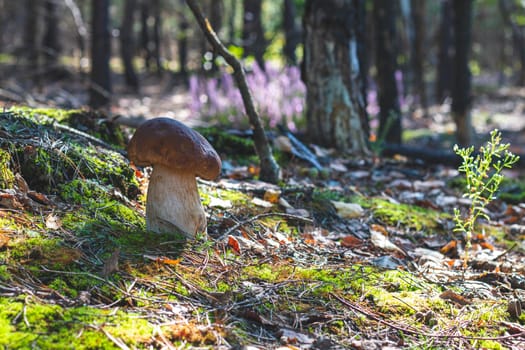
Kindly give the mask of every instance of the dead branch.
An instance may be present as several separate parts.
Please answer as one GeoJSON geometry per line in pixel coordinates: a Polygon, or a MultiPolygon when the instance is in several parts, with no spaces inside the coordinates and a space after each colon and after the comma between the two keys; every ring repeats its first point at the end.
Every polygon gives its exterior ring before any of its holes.
{"type": "Polygon", "coordinates": [[[228,49],[224,46],[213,29],[207,17],[205,17],[197,2],[193,0],[185,0],[188,5],[209,42],[213,47],[225,60],[233,69],[233,74],[241,94],[248,118],[253,129],[253,133],[255,149],[260,161],[260,179],[272,183],[277,183],[280,178],[280,169],[271,152],[270,146],[258,113],[255,108],[251,92],[246,81],[245,72],[243,67],[238,59],[230,53],[228,49]]]}

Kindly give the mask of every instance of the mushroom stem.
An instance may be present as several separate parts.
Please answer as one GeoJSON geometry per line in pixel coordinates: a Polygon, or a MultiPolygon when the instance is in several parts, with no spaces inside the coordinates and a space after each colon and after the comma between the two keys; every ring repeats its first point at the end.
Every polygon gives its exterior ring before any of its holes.
{"type": "Polygon", "coordinates": [[[160,165],[154,165],[148,188],[147,198],[146,213],[147,229],[159,233],[164,233],[178,231],[182,233],[187,237],[193,239],[197,233],[206,230],[206,216],[200,200],[194,172],[187,172],[175,171],[164,166],[160,165]]]}

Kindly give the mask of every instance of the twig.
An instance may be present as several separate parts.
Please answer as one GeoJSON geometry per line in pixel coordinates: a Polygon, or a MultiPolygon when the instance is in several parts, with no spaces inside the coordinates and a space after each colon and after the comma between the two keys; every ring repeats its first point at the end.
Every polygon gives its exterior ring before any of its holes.
{"type": "Polygon", "coordinates": [[[118,149],[102,140],[99,139],[91,135],[74,128],[68,126],[54,121],[52,125],[55,128],[63,130],[67,132],[84,138],[96,145],[103,147],[118,153],[126,157],[126,152],[118,149]]]}
{"type": "Polygon", "coordinates": [[[313,220],[311,219],[295,215],[284,213],[263,213],[254,216],[248,219],[238,223],[233,226],[229,229],[221,236],[216,240],[221,241],[227,237],[234,231],[240,227],[254,221],[264,217],[273,216],[280,216],[285,218],[303,221],[309,223],[313,223],[313,220]]]}
{"type": "Polygon", "coordinates": [[[453,334],[438,334],[425,332],[412,327],[405,327],[399,326],[391,322],[382,319],[372,312],[345,299],[334,293],[330,293],[331,297],[332,296],[344,305],[364,315],[373,320],[384,324],[389,327],[402,332],[415,335],[436,338],[457,338],[467,340],[488,340],[495,341],[514,338],[517,338],[525,336],[525,331],[519,333],[496,337],[484,337],[468,336],[453,334]]]}

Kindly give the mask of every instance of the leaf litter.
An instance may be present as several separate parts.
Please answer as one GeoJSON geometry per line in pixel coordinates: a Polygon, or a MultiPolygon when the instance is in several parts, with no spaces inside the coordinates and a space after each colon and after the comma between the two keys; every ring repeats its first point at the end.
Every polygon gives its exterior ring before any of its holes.
{"type": "MultiPolygon", "coordinates": [[[[87,306],[95,310],[112,310],[145,321],[148,326],[139,337],[129,329],[117,330],[103,326],[95,327],[97,334],[114,347],[160,348],[195,347],[224,349],[232,347],[306,349],[359,349],[419,347],[450,348],[519,348],[525,339],[524,317],[525,287],[524,246],[525,204],[495,200],[487,213],[491,220],[480,223],[473,245],[469,266],[463,270],[461,259],[464,249],[464,238],[453,232],[452,208],[469,208],[454,184],[458,174],[442,166],[390,160],[363,161],[346,158],[316,146],[315,153],[324,155],[326,174],[310,170],[318,164],[293,155],[286,160],[284,184],[277,186],[256,181],[257,166],[238,165],[232,159],[220,182],[198,181],[209,218],[208,236],[189,243],[174,235],[154,235],[144,230],[144,196],[136,195],[122,180],[85,170],[55,176],[53,186],[29,178],[16,147],[43,144],[59,140],[101,149],[79,135],[58,134],[36,122],[33,132],[25,114],[13,114],[1,120],[2,148],[12,155],[8,167],[14,174],[12,185],[0,190],[0,298],[18,302],[30,296],[38,305],[56,305],[71,311],[87,306]],[[13,125],[28,125],[24,138],[14,138],[13,125]],[[43,129],[48,139],[39,138],[43,129]]],[[[35,331],[37,324],[15,315],[6,316],[9,334],[35,331]]],[[[147,169],[130,169],[135,186],[145,193],[148,175],[147,169]]],[[[39,326],[53,333],[53,320],[39,326]]],[[[106,153],[119,161],[126,162],[118,152],[106,153]]],[[[70,167],[72,162],[62,161],[60,166],[70,167]]]]}

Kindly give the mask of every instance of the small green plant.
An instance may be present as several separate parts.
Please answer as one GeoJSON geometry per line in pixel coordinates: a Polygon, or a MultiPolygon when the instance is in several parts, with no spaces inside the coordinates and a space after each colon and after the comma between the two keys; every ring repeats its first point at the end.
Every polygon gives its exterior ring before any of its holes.
{"type": "Polygon", "coordinates": [[[502,171],[506,168],[510,168],[519,160],[519,156],[515,155],[508,150],[510,144],[501,144],[501,133],[496,129],[490,133],[490,140],[483,146],[481,146],[477,155],[473,156],[474,147],[465,148],[461,148],[457,145],[454,146],[454,152],[462,158],[462,163],[457,170],[466,174],[466,190],[463,196],[471,199],[471,204],[466,218],[463,218],[458,208],[454,208],[454,220],[456,225],[454,231],[464,233],[466,242],[464,264],[468,261],[468,251],[471,247],[471,240],[475,223],[479,217],[490,219],[483,209],[493,200],[504,177],[502,171]]]}

